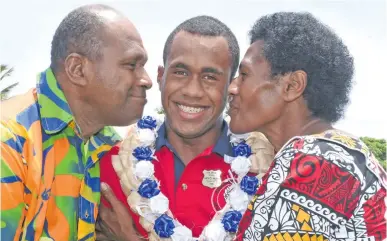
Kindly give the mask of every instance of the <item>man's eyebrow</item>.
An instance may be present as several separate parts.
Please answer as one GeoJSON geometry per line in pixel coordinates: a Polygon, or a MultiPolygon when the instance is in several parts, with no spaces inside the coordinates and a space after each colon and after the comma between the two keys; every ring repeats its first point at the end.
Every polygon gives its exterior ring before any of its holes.
{"type": "Polygon", "coordinates": [[[127,52],[127,56],[131,58],[133,58],[137,61],[142,61],[147,62],[148,58],[148,56],[146,52],[142,50],[137,49],[133,49],[128,51],[127,52]]]}
{"type": "Polygon", "coordinates": [[[188,70],[189,69],[187,65],[183,63],[179,62],[172,65],[173,68],[179,68],[188,70]]]}
{"type": "Polygon", "coordinates": [[[218,75],[223,75],[223,72],[215,68],[211,67],[204,67],[203,69],[202,67],[202,72],[207,73],[212,73],[218,75]]]}

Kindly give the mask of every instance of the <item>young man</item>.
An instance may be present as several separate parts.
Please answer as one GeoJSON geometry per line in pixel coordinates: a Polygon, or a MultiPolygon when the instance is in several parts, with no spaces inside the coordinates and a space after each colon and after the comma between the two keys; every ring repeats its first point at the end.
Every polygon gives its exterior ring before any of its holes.
{"type": "MultiPolygon", "coordinates": [[[[192,230],[194,236],[199,236],[203,229],[209,222],[215,213],[213,203],[217,210],[224,206],[225,202],[221,186],[203,182],[205,176],[204,171],[220,171],[219,179],[223,180],[227,178],[230,166],[223,161],[224,154],[232,156],[232,149],[227,135],[228,127],[222,116],[227,101],[227,88],[237,69],[239,62],[239,48],[236,38],[227,26],[218,20],[207,16],[200,16],[189,19],[178,26],[170,35],[165,44],[163,57],[164,67],[158,67],[158,82],[161,93],[162,103],[165,113],[165,121],[159,130],[156,142],[156,155],[159,161],[154,163],[155,167],[155,176],[160,182],[160,189],[169,200],[169,206],[174,216],[184,225],[192,230]]],[[[126,196],[121,189],[118,177],[112,166],[112,156],[118,154],[119,147],[115,147],[101,159],[101,182],[107,183],[114,192],[117,198],[129,209],[126,196]]],[[[148,235],[139,223],[138,217],[131,212],[137,228],[143,236],[148,235]]]]}
{"type": "Polygon", "coordinates": [[[51,53],[51,67],[40,74],[36,88],[23,95],[17,96],[1,103],[1,172],[0,176],[1,204],[0,214],[1,220],[0,241],[19,240],[95,240],[95,224],[100,199],[99,158],[119,141],[119,137],[109,125],[129,125],[141,117],[146,100],[145,90],[151,87],[151,82],[143,67],[147,58],[139,33],[128,19],[112,8],[102,5],[88,5],[72,11],[60,24],[53,38],[51,53]],[[100,96],[110,96],[108,101],[100,96]]]}

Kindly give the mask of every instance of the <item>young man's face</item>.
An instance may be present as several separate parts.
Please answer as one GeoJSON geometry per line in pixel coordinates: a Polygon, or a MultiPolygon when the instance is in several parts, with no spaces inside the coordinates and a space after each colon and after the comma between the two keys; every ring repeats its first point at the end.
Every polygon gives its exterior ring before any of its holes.
{"type": "Polygon", "coordinates": [[[227,90],[229,83],[231,72],[231,58],[230,53],[226,39],[222,37],[211,37],[195,35],[182,31],[175,36],[168,55],[165,69],[159,67],[159,72],[158,79],[160,87],[163,107],[166,113],[167,121],[170,128],[178,135],[187,138],[194,138],[204,134],[213,127],[221,116],[225,106],[227,98],[227,90]]]}

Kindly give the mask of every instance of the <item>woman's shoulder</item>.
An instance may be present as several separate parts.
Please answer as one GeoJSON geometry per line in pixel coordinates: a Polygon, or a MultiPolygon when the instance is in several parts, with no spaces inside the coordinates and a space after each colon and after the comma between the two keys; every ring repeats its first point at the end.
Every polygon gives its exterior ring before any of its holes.
{"type": "Polygon", "coordinates": [[[277,155],[277,156],[289,155],[289,153],[294,153],[318,157],[330,162],[338,166],[344,170],[347,170],[364,182],[371,176],[376,179],[385,187],[387,187],[387,176],[386,172],[382,167],[364,142],[358,137],[343,131],[334,129],[336,130],[329,130],[315,135],[299,136],[295,137],[288,141],[277,155]]]}

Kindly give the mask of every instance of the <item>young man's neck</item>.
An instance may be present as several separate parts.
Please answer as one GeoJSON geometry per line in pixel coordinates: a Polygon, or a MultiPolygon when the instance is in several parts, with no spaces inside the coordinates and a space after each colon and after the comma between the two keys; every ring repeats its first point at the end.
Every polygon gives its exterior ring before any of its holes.
{"type": "Polygon", "coordinates": [[[200,136],[193,138],[185,138],[175,133],[167,124],[166,127],[167,137],[169,142],[173,147],[186,166],[187,164],[201,153],[207,148],[216,144],[220,136],[222,131],[223,119],[219,117],[219,119],[214,126],[210,128],[207,132],[200,136]]]}

